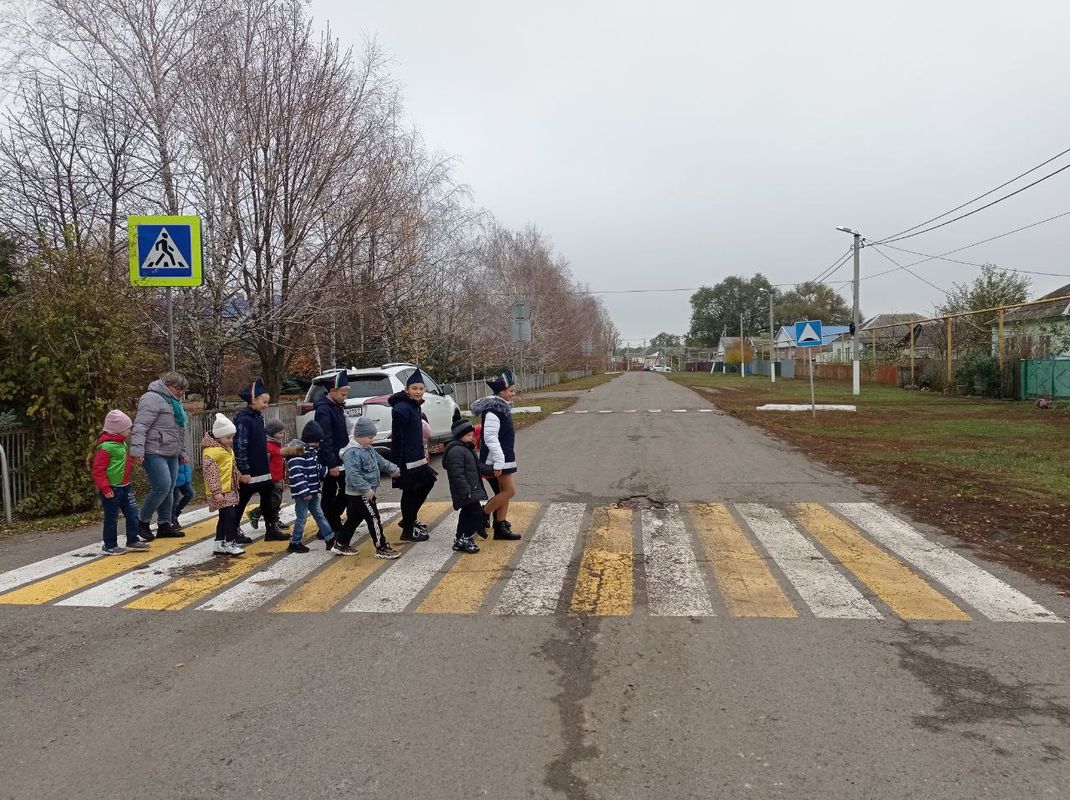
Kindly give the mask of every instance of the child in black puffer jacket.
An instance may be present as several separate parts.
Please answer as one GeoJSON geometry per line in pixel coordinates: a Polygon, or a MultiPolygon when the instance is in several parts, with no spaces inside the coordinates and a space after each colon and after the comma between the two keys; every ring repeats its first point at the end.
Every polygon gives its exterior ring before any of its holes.
{"type": "Polygon", "coordinates": [[[473,537],[477,532],[484,536],[484,516],[481,502],[487,499],[475,453],[475,433],[473,425],[469,421],[461,419],[452,426],[453,439],[446,444],[442,462],[448,476],[454,508],[460,510],[453,549],[458,552],[475,553],[479,551],[473,537]]]}

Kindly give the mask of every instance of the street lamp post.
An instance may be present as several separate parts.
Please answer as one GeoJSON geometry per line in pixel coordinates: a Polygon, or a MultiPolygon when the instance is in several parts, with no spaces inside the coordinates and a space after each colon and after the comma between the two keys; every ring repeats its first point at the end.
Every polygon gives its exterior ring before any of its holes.
{"type": "Polygon", "coordinates": [[[860,395],[859,324],[859,289],[860,251],[862,240],[861,234],[844,226],[837,226],[837,230],[853,235],[853,293],[852,330],[852,371],[853,393],[856,396],[860,395]]]}
{"type": "Polygon", "coordinates": [[[775,362],[774,353],[775,347],[773,327],[773,304],[774,294],[772,290],[768,290],[763,288],[758,288],[760,293],[768,294],[769,298],[769,323],[770,345],[770,367],[771,383],[775,383],[775,362]]]}

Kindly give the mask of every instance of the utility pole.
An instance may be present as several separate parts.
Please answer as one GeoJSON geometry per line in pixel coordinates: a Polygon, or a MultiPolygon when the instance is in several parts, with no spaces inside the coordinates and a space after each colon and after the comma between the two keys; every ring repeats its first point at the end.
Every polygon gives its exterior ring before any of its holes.
{"type": "Polygon", "coordinates": [[[773,324],[773,292],[769,291],[769,319],[770,351],[770,367],[771,383],[775,383],[775,348],[773,324]]]}
{"type": "Polygon", "coordinates": [[[860,325],[859,314],[859,284],[860,262],[860,251],[862,244],[862,237],[860,233],[844,226],[838,226],[837,230],[851,234],[853,238],[853,300],[852,323],[852,362],[853,368],[852,372],[853,394],[856,396],[860,395],[860,372],[859,329],[860,325]]]}
{"type": "Polygon", "coordinates": [[[859,342],[859,286],[861,237],[859,233],[853,232],[853,309],[852,313],[853,327],[852,352],[853,360],[853,371],[852,375],[853,385],[853,395],[860,396],[860,365],[859,342]]]}
{"type": "Polygon", "coordinates": [[[740,313],[740,348],[741,352],[740,357],[740,361],[741,377],[745,377],[745,359],[744,340],[743,317],[743,312],[740,313]]]}

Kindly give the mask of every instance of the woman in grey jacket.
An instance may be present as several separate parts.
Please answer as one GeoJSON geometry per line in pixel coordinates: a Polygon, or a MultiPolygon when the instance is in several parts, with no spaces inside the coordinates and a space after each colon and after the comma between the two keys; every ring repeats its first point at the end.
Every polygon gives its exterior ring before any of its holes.
{"type": "Polygon", "coordinates": [[[187,417],[180,401],[188,386],[187,378],[179,372],[167,372],[150,384],[146,393],[140,398],[130,441],[130,453],[133,464],[142,463],[150,484],[150,488],[139,514],[139,537],[149,541],[156,537],[180,537],[185,535],[171,524],[172,501],[179,463],[189,463],[184,444],[184,433],[187,417]],[[154,513],[158,518],[157,530],[154,537],[150,525],[154,513]]]}

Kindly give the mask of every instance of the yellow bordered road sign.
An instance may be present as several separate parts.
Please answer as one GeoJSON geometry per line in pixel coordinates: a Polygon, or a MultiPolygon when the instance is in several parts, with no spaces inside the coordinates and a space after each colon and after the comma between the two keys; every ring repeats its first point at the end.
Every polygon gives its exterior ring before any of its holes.
{"type": "Polygon", "coordinates": [[[200,218],[196,216],[130,216],[128,222],[130,279],[132,285],[166,287],[200,286],[203,282],[201,256],[200,218]]]}

